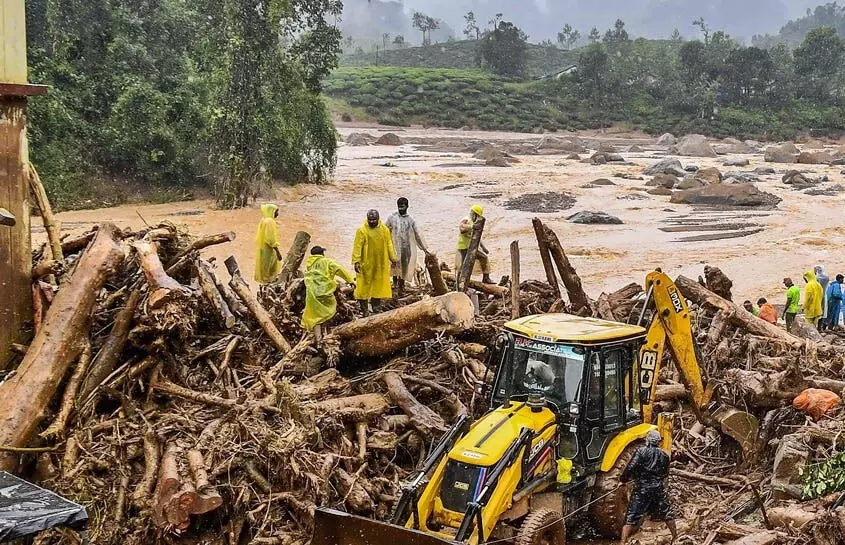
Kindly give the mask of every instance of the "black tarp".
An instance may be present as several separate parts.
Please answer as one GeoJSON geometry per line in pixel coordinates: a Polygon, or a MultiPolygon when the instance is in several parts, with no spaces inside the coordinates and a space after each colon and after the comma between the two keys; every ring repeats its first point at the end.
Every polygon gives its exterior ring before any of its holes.
{"type": "Polygon", "coordinates": [[[67,526],[77,529],[84,529],[88,519],[86,509],[82,506],[67,500],[50,491],[37,486],[4,471],[0,471],[0,542],[6,542],[35,534],[48,529],[60,526],[67,526]]]}

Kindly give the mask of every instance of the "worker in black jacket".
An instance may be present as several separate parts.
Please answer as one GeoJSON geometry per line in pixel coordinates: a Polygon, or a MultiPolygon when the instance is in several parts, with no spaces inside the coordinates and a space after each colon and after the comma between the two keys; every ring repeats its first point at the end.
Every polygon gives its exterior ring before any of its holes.
{"type": "Polygon", "coordinates": [[[622,482],[634,481],[634,487],[628,507],[625,524],[622,531],[621,544],[625,545],[635,529],[639,528],[645,516],[650,515],[652,521],[664,521],[672,534],[673,541],[677,539],[677,531],[672,512],[671,501],[664,482],[669,472],[669,455],[659,447],[662,438],[659,432],[652,430],[646,436],[645,445],[637,450],[621,476],[622,482]]]}

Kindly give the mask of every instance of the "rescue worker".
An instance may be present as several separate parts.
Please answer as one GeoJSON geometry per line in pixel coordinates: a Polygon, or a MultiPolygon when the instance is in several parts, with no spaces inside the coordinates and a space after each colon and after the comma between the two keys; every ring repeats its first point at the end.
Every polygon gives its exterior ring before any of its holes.
{"type": "Polygon", "coordinates": [[[380,300],[392,298],[391,281],[390,273],[392,264],[397,261],[390,231],[380,219],[378,211],[374,210],[368,210],[366,222],[357,230],[355,237],[352,257],[352,261],[356,275],[356,287],[354,295],[358,301],[363,315],[369,317],[370,309],[370,303],[372,300],[373,312],[379,312],[381,308],[380,300]]]}
{"type": "Polygon", "coordinates": [[[778,316],[776,311],[774,307],[764,298],[760,298],[757,302],[759,309],[758,317],[772,324],[777,324],[778,316]]]}
{"type": "MultiPolygon", "coordinates": [[[[483,207],[478,204],[474,204],[471,208],[469,216],[462,219],[459,228],[459,233],[457,246],[456,267],[456,276],[459,276],[464,259],[466,259],[470,242],[472,238],[474,225],[477,219],[483,216],[483,207]]],[[[490,275],[489,256],[489,252],[482,242],[480,243],[476,257],[477,262],[481,268],[483,276],[482,282],[490,284],[493,283],[490,275]]]]}
{"type": "Polygon", "coordinates": [[[827,292],[830,282],[830,278],[825,271],[823,266],[817,264],[814,269],[816,279],[822,287],[823,296],[822,311],[822,316],[819,323],[819,329],[821,330],[825,328],[827,324],[829,316],[828,315],[828,303],[827,292]]]}
{"type": "Polygon", "coordinates": [[[389,216],[386,225],[392,234],[392,240],[397,257],[397,261],[392,268],[392,275],[399,297],[403,295],[406,282],[413,282],[418,262],[417,249],[422,250],[427,256],[429,253],[414,218],[408,214],[409,202],[407,198],[402,197],[397,200],[398,211],[389,216]]]}
{"type": "Polygon", "coordinates": [[[787,277],[783,282],[787,288],[786,297],[786,303],[784,308],[783,317],[786,322],[786,328],[789,333],[791,330],[798,312],[800,304],[800,289],[794,285],[792,279],[787,277]]]}
{"type": "Polygon", "coordinates": [[[639,529],[646,515],[650,516],[651,520],[665,522],[675,541],[678,537],[671,506],[671,501],[664,482],[669,473],[670,456],[659,447],[662,438],[659,432],[652,430],[646,435],[645,445],[637,450],[621,476],[622,483],[634,480],[634,485],[627,511],[620,544],[625,545],[634,531],[639,529]]]}
{"type": "Polygon", "coordinates": [[[278,231],[275,219],[279,214],[278,207],[274,204],[262,204],[261,208],[262,218],[259,224],[256,236],[257,251],[256,256],[256,266],[254,280],[260,284],[265,284],[270,282],[280,273],[282,265],[282,256],[280,250],[278,231]]]}
{"type": "Polygon", "coordinates": [[[753,305],[751,301],[747,300],[743,302],[743,308],[748,312],[755,316],[758,316],[760,310],[757,306],[753,305]]]}
{"type": "Polygon", "coordinates": [[[805,320],[809,323],[818,328],[823,314],[823,307],[824,291],[821,285],[816,279],[816,273],[811,270],[804,273],[804,279],[806,283],[804,294],[804,308],[805,320]]]}
{"type": "Polygon", "coordinates": [[[839,316],[843,299],[843,295],[842,284],[845,279],[842,274],[837,274],[833,283],[832,281],[827,290],[827,314],[826,327],[832,329],[839,326],[839,316]]]}
{"type": "Polygon", "coordinates": [[[319,246],[314,246],[311,250],[306,266],[304,278],[306,289],[306,302],[301,324],[307,330],[312,331],[318,344],[321,342],[324,332],[325,324],[335,316],[337,311],[337,303],[335,292],[337,288],[336,277],[340,277],[348,283],[353,284],[353,276],[334,260],[325,256],[325,249],[319,246]]]}

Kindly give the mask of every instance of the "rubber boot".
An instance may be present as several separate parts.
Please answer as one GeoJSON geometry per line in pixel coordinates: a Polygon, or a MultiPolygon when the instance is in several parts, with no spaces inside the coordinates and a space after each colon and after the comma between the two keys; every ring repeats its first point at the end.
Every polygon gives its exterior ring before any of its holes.
{"type": "Polygon", "coordinates": [[[362,314],[363,317],[368,317],[370,313],[369,310],[369,301],[367,300],[358,300],[359,304],[362,314]]]}
{"type": "Polygon", "coordinates": [[[484,274],[483,277],[482,282],[486,284],[492,284],[494,283],[491,278],[489,274],[484,274]]]}
{"type": "Polygon", "coordinates": [[[405,287],[405,283],[404,279],[400,277],[396,277],[395,280],[397,291],[397,298],[400,298],[404,296],[405,287]]]}

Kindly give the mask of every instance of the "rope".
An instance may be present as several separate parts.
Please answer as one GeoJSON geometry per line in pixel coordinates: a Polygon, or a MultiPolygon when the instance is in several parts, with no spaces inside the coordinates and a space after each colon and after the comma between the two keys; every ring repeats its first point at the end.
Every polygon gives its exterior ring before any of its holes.
{"type": "MultiPolygon", "coordinates": [[[[551,522],[550,523],[539,528],[540,531],[555,525],[562,520],[566,520],[568,519],[580,511],[601,500],[609,496],[615,492],[620,488],[624,486],[624,484],[620,484],[605,494],[585,504],[566,515],[551,522]]],[[[515,538],[504,538],[499,540],[487,541],[482,545],[490,545],[507,542],[513,542],[515,538]]]]}

